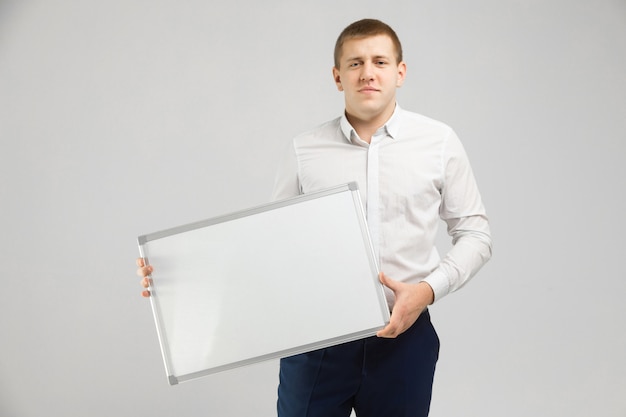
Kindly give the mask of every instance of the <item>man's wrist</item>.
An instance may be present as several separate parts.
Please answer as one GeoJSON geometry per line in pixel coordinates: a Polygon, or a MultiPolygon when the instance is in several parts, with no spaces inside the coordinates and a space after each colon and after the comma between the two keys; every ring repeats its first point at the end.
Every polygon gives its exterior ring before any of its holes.
{"type": "Polygon", "coordinates": [[[434,302],[435,296],[433,288],[432,288],[428,282],[422,281],[421,282],[417,284],[424,297],[426,301],[427,305],[432,305],[434,302]]]}

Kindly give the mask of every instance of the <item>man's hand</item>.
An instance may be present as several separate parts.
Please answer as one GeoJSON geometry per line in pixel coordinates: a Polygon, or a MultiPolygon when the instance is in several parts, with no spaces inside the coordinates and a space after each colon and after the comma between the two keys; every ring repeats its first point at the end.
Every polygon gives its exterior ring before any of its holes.
{"type": "Polygon", "coordinates": [[[411,284],[405,283],[391,279],[381,272],[379,276],[381,283],[393,291],[396,297],[396,301],[391,316],[389,324],[384,328],[377,332],[377,337],[390,338],[395,338],[413,325],[419,316],[426,308],[426,307],[434,302],[434,293],[429,284],[425,282],[421,282],[417,284],[411,284]]]}
{"type": "Polygon", "coordinates": [[[151,266],[146,266],[143,258],[137,258],[136,263],[138,267],[137,272],[137,276],[143,277],[140,283],[142,287],[146,288],[142,293],[142,297],[150,297],[150,291],[146,289],[150,286],[150,281],[149,275],[152,273],[153,269],[151,266]]]}

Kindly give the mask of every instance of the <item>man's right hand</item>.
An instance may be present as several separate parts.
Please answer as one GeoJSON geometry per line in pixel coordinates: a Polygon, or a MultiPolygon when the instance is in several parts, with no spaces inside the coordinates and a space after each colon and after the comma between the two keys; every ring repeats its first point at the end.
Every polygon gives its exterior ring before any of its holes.
{"type": "Polygon", "coordinates": [[[146,289],[141,293],[143,297],[150,297],[150,292],[147,288],[149,287],[150,283],[150,275],[153,270],[152,266],[146,266],[143,258],[137,258],[136,263],[138,267],[137,272],[138,276],[142,277],[141,286],[146,289]]]}

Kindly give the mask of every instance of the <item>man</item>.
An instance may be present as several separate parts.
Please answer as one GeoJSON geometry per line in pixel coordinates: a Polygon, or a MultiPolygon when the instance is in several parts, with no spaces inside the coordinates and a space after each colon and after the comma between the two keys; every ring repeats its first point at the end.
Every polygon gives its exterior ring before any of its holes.
{"type": "MultiPolygon", "coordinates": [[[[365,19],[349,25],[340,35],[335,46],[334,81],[339,91],[344,92],[345,114],[294,139],[278,170],[274,190],[275,200],[354,181],[358,182],[366,209],[368,225],[381,270],[380,279],[386,288],[387,301],[392,312],[390,322],[377,336],[282,359],[280,365],[280,379],[277,408],[279,417],[348,417],[353,408],[359,417],[428,416],[434,372],[439,350],[439,340],[430,320],[428,306],[466,283],[491,256],[491,240],[485,211],[465,152],[454,131],[444,124],[400,108],[396,102],[396,89],[402,86],[406,75],[406,66],[402,59],[402,48],[396,33],[387,25],[377,20],[365,19]],[[446,222],[454,246],[444,258],[440,259],[434,244],[440,218],[446,222]]],[[[147,287],[147,275],[151,271],[138,259],[143,286],[147,287]]]]}

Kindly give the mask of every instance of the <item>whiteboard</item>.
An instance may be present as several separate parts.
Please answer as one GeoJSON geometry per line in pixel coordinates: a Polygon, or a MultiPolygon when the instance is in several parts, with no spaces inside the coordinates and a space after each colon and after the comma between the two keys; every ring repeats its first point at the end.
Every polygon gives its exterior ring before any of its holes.
{"type": "Polygon", "coordinates": [[[357,184],[351,183],[329,189],[138,237],[140,255],[155,269],[150,278],[151,304],[168,381],[171,385],[232,368],[275,358],[284,357],[373,335],[389,322],[389,312],[382,285],[378,279],[378,268],[368,231],[357,184]]]}

